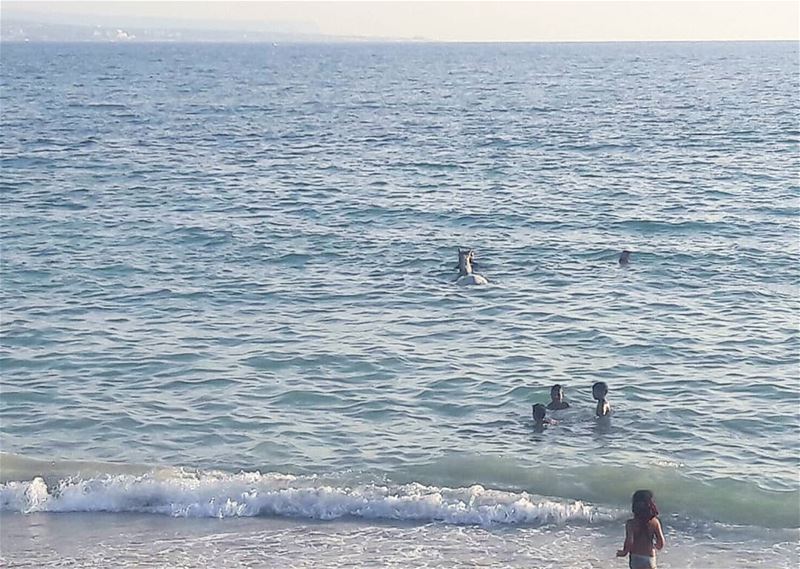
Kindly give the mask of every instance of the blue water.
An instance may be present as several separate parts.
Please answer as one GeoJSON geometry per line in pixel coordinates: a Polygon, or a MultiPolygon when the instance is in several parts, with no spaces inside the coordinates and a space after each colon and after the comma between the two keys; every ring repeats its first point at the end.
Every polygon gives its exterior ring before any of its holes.
{"type": "MultiPolygon", "coordinates": [[[[798,296],[800,289],[798,47],[789,43],[418,45],[175,45],[2,44],[0,403],[2,463],[0,502],[5,513],[111,511],[202,517],[275,516],[372,520],[403,532],[386,519],[493,528],[508,522],[539,531],[617,533],[634,489],[652,487],[676,542],[705,542],[707,561],[793,565],[798,558],[797,533],[775,538],[770,531],[800,527],[800,422],[798,296]],[[739,527],[775,558],[727,558],[707,534],[739,527]],[[560,422],[536,433],[529,420],[531,403],[546,402],[551,384],[561,383],[572,409],[552,415],[560,422]],[[457,246],[474,247],[486,287],[454,286],[457,246]],[[609,425],[594,421],[591,384],[607,381],[614,414],[609,425]],[[628,268],[616,263],[621,249],[634,251],[628,268]]],[[[712,566],[675,552],[665,567],[712,566]]]]}

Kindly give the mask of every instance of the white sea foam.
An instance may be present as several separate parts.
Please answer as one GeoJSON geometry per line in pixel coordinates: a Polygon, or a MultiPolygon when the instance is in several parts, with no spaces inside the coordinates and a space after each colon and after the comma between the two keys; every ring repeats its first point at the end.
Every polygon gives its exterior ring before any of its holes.
{"type": "Polygon", "coordinates": [[[373,519],[440,521],[457,524],[558,524],[570,521],[592,522],[616,517],[612,511],[603,511],[579,501],[556,501],[528,494],[487,489],[479,485],[460,488],[428,486],[416,483],[401,485],[368,484],[355,486],[322,484],[316,477],[298,477],[280,474],[210,472],[201,474],[180,473],[169,476],[152,474],[138,475],[105,475],[92,478],[69,478],[47,483],[40,476],[28,481],[0,484],[0,506],[3,511],[23,512],[136,512],[161,514],[179,517],[211,517],[286,516],[328,520],[346,517],[373,519]]]}

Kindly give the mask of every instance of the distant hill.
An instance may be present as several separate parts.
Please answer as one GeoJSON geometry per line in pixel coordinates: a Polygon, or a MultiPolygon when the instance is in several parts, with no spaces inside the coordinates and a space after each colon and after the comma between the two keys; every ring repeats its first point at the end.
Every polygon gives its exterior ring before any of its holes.
{"type": "Polygon", "coordinates": [[[204,23],[194,24],[183,22],[176,22],[166,28],[163,24],[156,25],[138,21],[128,26],[122,27],[111,22],[79,24],[75,23],[59,23],[22,18],[4,16],[0,22],[0,41],[7,42],[254,42],[281,42],[285,43],[302,42],[389,41],[371,38],[332,36],[302,30],[302,26],[282,26],[289,29],[282,30],[280,25],[273,25],[273,29],[237,29],[228,24],[226,28],[214,27],[214,23],[204,23]]]}

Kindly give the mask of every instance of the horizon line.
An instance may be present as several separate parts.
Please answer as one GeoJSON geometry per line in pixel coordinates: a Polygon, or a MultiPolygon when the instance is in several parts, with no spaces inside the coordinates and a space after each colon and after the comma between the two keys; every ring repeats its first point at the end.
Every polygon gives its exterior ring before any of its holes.
{"type": "Polygon", "coordinates": [[[361,44],[369,43],[383,44],[527,44],[620,43],[790,43],[798,43],[800,53],[800,38],[749,38],[727,39],[715,38],[625,39],[563,39],[551,40],[547,39],[529,40],[441,40],[422,38],[418,39],[410,38],[391,39],[366,37],[328,36],[320,39],[277,40],[263,39],[246,40],[202,39],[182,40],[156,39],[152,40],[135,38],[117,41],[109,39],[72,39],[68,40],[18,39],[0,39],[0,43],[39,44],[154,44],[162,43],[173,44],[179,43],[192,44],[202,43],[207,44],[340,44],[346,43],[361,44]]]}

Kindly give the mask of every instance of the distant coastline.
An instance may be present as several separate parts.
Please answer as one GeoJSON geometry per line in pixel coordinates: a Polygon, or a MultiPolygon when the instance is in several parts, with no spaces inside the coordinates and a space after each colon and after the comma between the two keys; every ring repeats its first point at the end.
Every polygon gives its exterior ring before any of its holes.
{"type": "Polygon", "coordinates": [[[202,42],[215,43],[332,43],[336,42],[415,41],[407,39],[378,38],[335,36],[316,33],[274,30],[219,29],[205,28],[172,28],[141,26],[122,26],[98,24],[92,25],[84,25],[68,23],[61,24],[14,18],[4,18],[0,26],[0,42],[33,43],[81,42],[86,43],[202,42]]]}
{"type": "Polygon", "coordinates": [[[0,43],[255,43],[413,43],[470,44],[615,44],[638,43],[781,43],[796,42],[796,39],[755,38],[751,39],[684,39],[592,39],[484,40],[462,41],[445,40],[422,37],[386,37],[331,35],[318,32],[314,26],[301,23],[264,23],[261,27],[248,29],[245,23],[224,25],[213,22],[200,22],[193,25],[186,22],[164,22],[139,18],[134,24],[126,25],[111,21],[101,21],[82,23],[45,21],[34,15],[5,15],[0,23],[0,43]]]}

